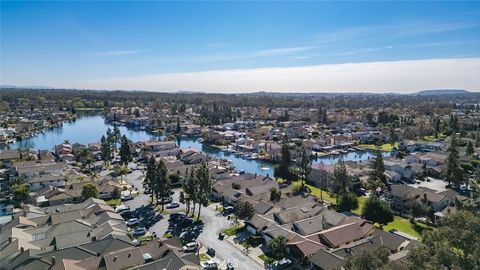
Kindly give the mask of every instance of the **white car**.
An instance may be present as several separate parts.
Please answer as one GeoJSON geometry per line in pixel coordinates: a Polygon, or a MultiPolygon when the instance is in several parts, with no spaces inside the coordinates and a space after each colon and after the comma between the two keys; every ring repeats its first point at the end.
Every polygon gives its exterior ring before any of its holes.
{"type": "Polygon", "coordinates": [[[132,232],[132,236],[135,237],[141,236],[146,234],[147,233],[147,229],[144,227],[140,227],[138,228],[137,228],[132,232]]]}
{"type": "Polygon", "coordinates": [[[130,207],[128,206],[126,206],[122,204],[122,205],[119,206],[115,208],[115,211],[116,213],[120,213],[127,210],[130,210],[130,207]]]}
{"type": "Polygon", "coordinates": [[[202,269],[209,270],[214,269],[218,269],[218,266],[216,262],[212,260],[208,260],[210,261],[204,261],[200,263],[202,269]]]}
{"type": "Polygon", "coordinates": [[[138,225],[139,223],[139,219],[137,218],[133,218],[129,219],[126,221],[125,222],[127,226],[131,226],[138,225]]]}
{"type": "Polygon", "coordinates": [[[173,202],[166,205],[167,210],[168,209],[176,208],[180,206],[180,204],[175,202],[173,202]]]}
{"type": "Polygon", "coordinates": [[[282,269],[287,267],[288,266],[292,263],[290,259],[284,258],[274,263],[277,269],[282,269]]]}
{"type": "Polygon", "coordinates": [[[183,251],[186,252],[192,252],[196,251],[196,250],[198,246],[199,245],[195,242],[189,242],[191,243],[187,243],[184,247],[183,245],[183,251]]]}

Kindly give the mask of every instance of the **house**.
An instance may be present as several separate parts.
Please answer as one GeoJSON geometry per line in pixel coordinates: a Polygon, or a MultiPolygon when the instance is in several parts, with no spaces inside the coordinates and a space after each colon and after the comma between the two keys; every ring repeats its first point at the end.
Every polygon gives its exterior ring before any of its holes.
{"type": "Polygon", "coordinates": [[[147,150],[149,150],[153,152],[156,152],[168,150],[172,150],[176,148],[176,144],[175,141],[144,141],[146,142],[142,142],[142,147],[147,150]]]}
{"type": "Polygon", "coordinates": [[[328,177],[333,174],[335,166],[330,164],[327,164],[317,163],[312,165],[312,169],[310,174],[308,175],[307,180],[308,182],[317,187],[326,187],[328,183],[328,177]]]}
{"type": "Polygon", "coordinates": [[[50,186],[57,187],[61,187],[65,186],[65,177],[62,175],[51,174],[47,174],[45,175],[39,175],[27,178],[26,182],[29,185],[30,191],[37,191],[45,187],[50,186]]]}
{"type": "Polygon", "coordinates": [[[374,226],[370,223],[364,220],[357,221],[353,220],[352,222],[333,227],[329,229],[324,230],[317,234],[312,235],[306,238],[314,241],[318,241],[324,245],[330,248],[336,248],[353,242],[362,239],[373,232],[374,226]]]}
{"type": "Polygon", "coordinates": [[[0,153],[0,161],[4,164],[11,164],[13,161],[18,160],[21,158],[21,154],[20,151],[16,150],[9,150],[5,149],[7,150],[2,150],[0,153]]]}
{"type": "Polygon", "coordinates": [[[17,163],[13,166],[15,166],[14,171],[20,176],[30,177],[47,174],[57,174],[57,175],[61,174],[64,168],[64,164],[60,163],[40,162],[32,162],[30,163],[25,163],[21,165],[17,163]]]}
{"type": "Polygon", "coordinates": [[[315,253],[313,255],[309,256],[309,262],[312,269],[323,270],[331,270],[338,269],[345,263],[344,258],[341,257],[333,254],[324,249],[320,249],[315,253]]]}
{"type": "Polygon", "coordinates": [[[386,199],[389,203],[391,208],[400,212],[408,211],[413,204],[417,203],[421,205],[426,208],[430,207],[436,212],[443,210],[447,206],[453,204],[454,202],[447,194],[443,193],[438,193],[432,190],[424,189],[417,188],[405,185],[391,185],[390,189],[391,190],[387,192],[386,199]]]}

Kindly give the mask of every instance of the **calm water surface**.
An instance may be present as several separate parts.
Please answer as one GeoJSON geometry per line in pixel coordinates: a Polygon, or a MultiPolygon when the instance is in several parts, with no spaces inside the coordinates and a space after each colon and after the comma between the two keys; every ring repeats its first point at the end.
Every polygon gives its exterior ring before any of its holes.
{"type": "MultiPolygon", "coordinates": [[[[39,134],[31,138],[17,142],[8,146],[9,149],[28,148],[45,149],[52,150],[55,144],[59,144],[67,140],[71,143],[77,143],[86,144],[100,141],[101,136],[105,134],[108,128],[114,129],[113,125],[105,123],[103,117],[97,114],[79,114],[75,122],[65,123],[60,127],[47,130],[45,133],[39,134]]],[[[176,141],[181,148],[191,148],[198,149],[214,157],[224,159],[231,160],[235,165],[238,170],[265,175],[273,175],[273,168],[274,164],[255,160],[248,160],[199,143],[196,139],[190,138],[182,138],[176,141]]],[[[346,161],[350,160],[357,161],[367,160],[375,155],[369,151],[358,151],[345,154],[325,156],[313,159],[313,163],[333,164],[342,159],[346,161]]],[[[123,126],[119,126],[121,133],[126,135],[132,141],[156,140],[162,138],[162,136],[148,133],[145,131],[128,129],[123,126]]]]}

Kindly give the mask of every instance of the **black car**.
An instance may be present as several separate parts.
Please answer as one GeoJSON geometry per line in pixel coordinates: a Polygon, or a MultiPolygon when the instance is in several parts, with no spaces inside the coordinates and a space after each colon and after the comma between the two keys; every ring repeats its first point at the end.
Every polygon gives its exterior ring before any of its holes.
{"type": "Polygon", "coordinates": [[[215,250],[212,248],[208,248],[207,250],[207,254],[212,257],[216,256],[215,255],[215,250]]]}

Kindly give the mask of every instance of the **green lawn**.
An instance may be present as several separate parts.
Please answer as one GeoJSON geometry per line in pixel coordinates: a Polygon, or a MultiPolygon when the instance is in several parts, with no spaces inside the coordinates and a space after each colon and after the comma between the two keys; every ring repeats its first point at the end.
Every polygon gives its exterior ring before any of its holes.
{"type": "Polygon", "coordinates": [[[210,259],[210,258],[207,254],[203,253],[201,253],[200,252],[199,257],[200,262],[205,261],[211,260],[210,259]]]}
{"type": "Polygon", "coordinates": [[[119,199],[112,199],[104,201],[109,205],[113,207],[117,206],[121,204],[121,200],[119,199]]]}
{"type": "Polygon", "coordinates": [[[258,256],[260,259],[268,264],[273,264],[271,263],[275,262],[275,259],[271,256],[269,256],[272,254],[262,254],[258,256]]]}
{"type": "Polygon", "coordinates": [[[383,228],[386,232],[390,230],[395,229],[401,232],[411,235],[420,239],[422,238],[422,231],[426,229],[428,230],[433,228],[427,225],[417,222],[415,222],[415,224],[410,223],[409,219],[398,216],[394,216],[394,221],[384,226],[383,228]]]}
{"type": "MultiPolygon", "coordinates": [[[[335,198],[328,193],[328,191],[322,190],[322,195],[320,195],[321,191],[321,189],[317,187],[307,184],[304,184],[311,190],[311,194],[316,197],[320,199],[321,198],[325,201],[331,204],[335,204],[336,200],[335,198]]],[[[302,182],[298,181],[293,183],[293,186],[300,186],[302,182]]]]}
{"type": "Polygon", "coordinates": [[[226,229],[223,231],[226,235],[231,236],[235,235],[236,234],[245,228],[244,226],[238,225],[239,226],[234,226],[226,229]]]}
{"type": "MultiPolygon", "coordinates": [[[[437,139],[434,139],[436,138],[432,135],[428,136],[424,136],[422,139],[426,141],[436,141],[437,139]]],[[[442,134],[439,134],[438,139],[444,139],[446,138],[446,135],[442,134]]]]}
{"type": "MultiPolygon", "coordinates": [[[[383,151],[390,151],[394,148],[392,147],[398,148],[398,142],[396,142],[393,146],[389,143],[383,144],[380,146],[380,150],[383,151]]],[[[359,144],[358,147],[367,150],[377,150],[377,146],[373,144],[359,144]]]]}
{"type": "Polygon", "coordinates": [[[359,207],[356,209],[352,211],[354,213],[360,216],[361,216],[363,208],[365,204],[365,202],[367,198],[368,197],[359,196],[358,199],[358,203],[359,207]]]}

